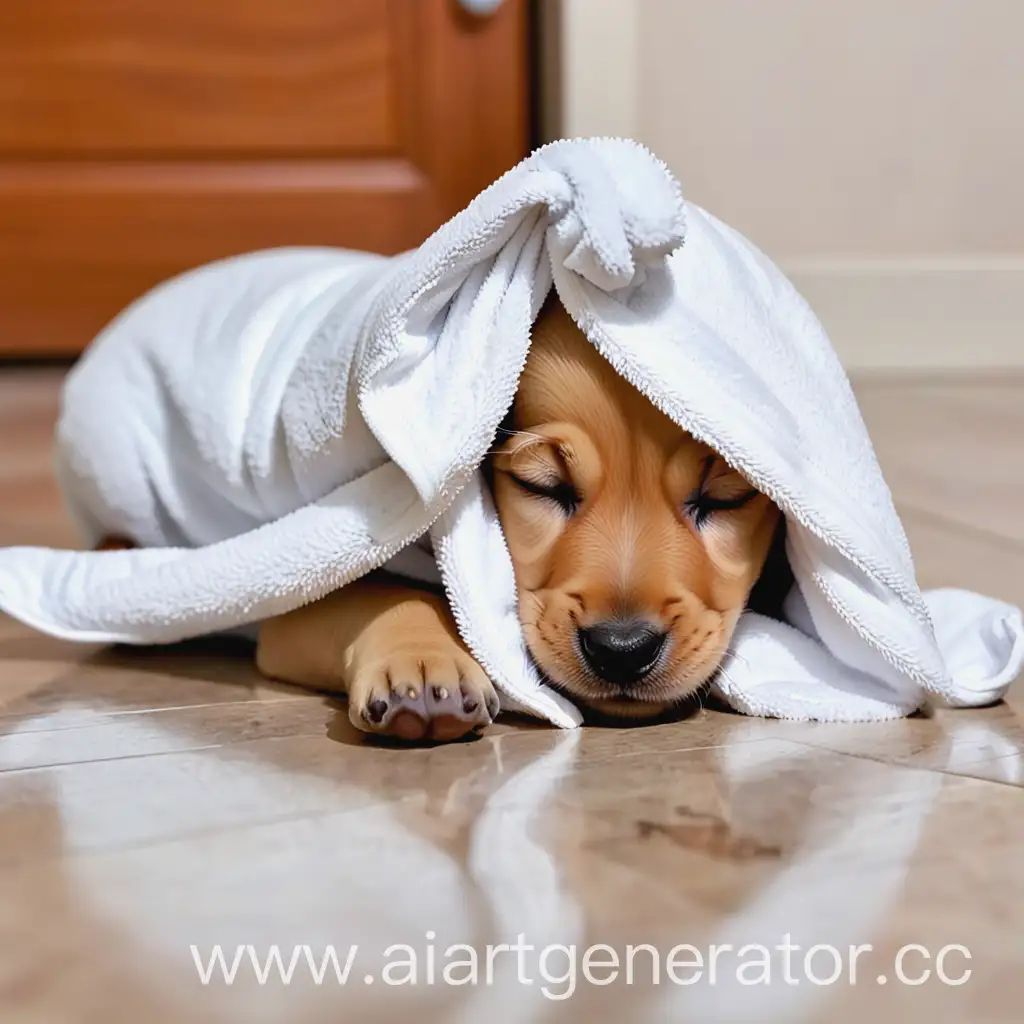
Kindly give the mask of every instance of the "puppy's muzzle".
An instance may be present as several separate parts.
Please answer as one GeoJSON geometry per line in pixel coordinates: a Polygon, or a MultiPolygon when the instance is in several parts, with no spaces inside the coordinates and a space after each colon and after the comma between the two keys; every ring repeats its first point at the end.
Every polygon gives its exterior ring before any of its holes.
{"type": "Polygon", "coordinates": [[[611,620],[578,630],[579,649],[588,667],[600,679],[613,685],[628,688],[638,683],[657,666],[667,635],[647,622],[611,620]]]}

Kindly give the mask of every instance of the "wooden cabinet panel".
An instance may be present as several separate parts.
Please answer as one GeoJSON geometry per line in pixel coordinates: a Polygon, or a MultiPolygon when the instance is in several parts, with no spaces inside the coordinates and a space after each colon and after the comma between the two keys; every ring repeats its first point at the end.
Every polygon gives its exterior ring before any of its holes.
{"type": "Polygon", "coordinates": [[[5,0],[0,6],[0,354],[76,353],[122,306],[156,282],[198,263],[243,251],[275,245],[325,244],[392,252],[415,245],[527,152],[529,99],[528,0],[508,0],[489,18],[473,19],[450,0],[30,0],[5,0]]]}
{"type": "Polygon", "coordinates": [[[0,153],[95,156],[303,152],[395,151],[399,141],[394,90],[394,42],[387,3],[380,0],[4,0],[0,8],[0,153]]]}
{"type": "Polygon", "coordinates": [[[441,215],[427,179],[413,165],[400,161],[305,163],[176,164],[59,166],[27,165],[0,173],[0,345],[10,354],[71,353],[79,350],[114,313],[154,284],[207,259],[277,244],[312,245],[331,243],[379,251],[399,251],[427,235],[441,215]]]}

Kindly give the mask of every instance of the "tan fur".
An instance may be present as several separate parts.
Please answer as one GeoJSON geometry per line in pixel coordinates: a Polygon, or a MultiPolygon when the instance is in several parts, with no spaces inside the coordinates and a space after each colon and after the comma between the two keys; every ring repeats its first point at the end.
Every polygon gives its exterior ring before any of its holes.
{"type": "MultiPolygon", "coordinates": [[[[714,513],[700,531],[685,507],[687,500],[701,484],[725,499],[750,491],[749,484],[704,445],[686,434],[613,370],[580,333],[557,300],[549,300],[535,325],[529,359],[515,400],[511,431],[499,437],[492,461],[494,496],[514,565],[524,632],[532,655],[551,683],[582,705],[615,715],[641,718],[660,713],[699,689],[716,670],[747,597],[764,563],[780,513],[760,494],[738,509],[714,513]],[[623,620],[639,620],[666,635],[657,666],[627,691],[596,676],[581,653],[578,629],[623,620]],[[517,480],[561,484],[576,490],[581,501],[569,515],[549,498],[527,491],[517,480]]],[[[487,725],[498,711],[494,687],[461,641],[445,600],[429,592],[374,576],[354,582],[323,600],[262,624],[257,655],[259,670],[273,678],[348,694],[351,720],[359,729],[411,739],[453,740],[487,725]]]]}
{"type": "Polygon", "coordinates": [[[267,676],[321,689],[347,692],[351,722],[361,729],[388,733],[406,739],[452,740],[490,722],[497,713],[498,698],[489,679],[463,644],[445,601],[439,596],[379,578],[366,577],[312,604],[261,624],[256,666],[267,676]],[[383,713],[378,723],[371,714],[375,700],[393,704],[402,699],[394,714],[383,713]]]}
{"type": "MultiPolygon", "coordinates": [[[[641,716],[657,714],[699,688],[716,670],[748,595],[763,566],[778,519],[777,508],[761,494],[739,509],[715,513],[699,532],[685,514],[685,500],[699,485],[712,450],[686,434],[616,372],[581,334],[559,303],[548,304],[535,328],[530,357],[514,404],[514,432],[495,459],[495,498],[516,571],[522,621],[530,651],[552,682],[581,702],[613,714],[641,716]],[[667,657],[625,700],[617,688],[595,677],[579,657],[576,629],[621,616],[637,617],[668,632],[667,657]],[[553,503],[523,491],[512,476],[536,480],[552,476],[572,482],[583,499],[577,511],[568,517],[553,503]]],[[[741,476],[716,457],[710,476],[711,488],[725,497],[751,490],[741,476]]]]}

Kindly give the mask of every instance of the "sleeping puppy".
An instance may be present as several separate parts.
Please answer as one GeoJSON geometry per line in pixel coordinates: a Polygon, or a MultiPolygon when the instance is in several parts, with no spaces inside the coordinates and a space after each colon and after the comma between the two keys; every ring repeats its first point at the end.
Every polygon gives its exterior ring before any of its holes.
{"type": "MultiPolygon", "coordinates": [[[[529,650],[548,682],[582,707],[604,715],[640,720],[660,715],[699,691],[716,671],[737,621],[782,533],[779,510],[709,448],[688,435],[612,369],[580,332],[557,300],[549,299],[534,326],[529,356],[508,423],[486,468],[514,567],[522,625],[529,650]]],[[[348,693],[351,721],[361,730],[408,739],[454,740],[491,722],[498,710],[497,693],[461,640],[443,596],[393,580],[371,576],[353,583],[318,602],[262,624],[256,659],[261,672],[277,679],[348,693]]]]}

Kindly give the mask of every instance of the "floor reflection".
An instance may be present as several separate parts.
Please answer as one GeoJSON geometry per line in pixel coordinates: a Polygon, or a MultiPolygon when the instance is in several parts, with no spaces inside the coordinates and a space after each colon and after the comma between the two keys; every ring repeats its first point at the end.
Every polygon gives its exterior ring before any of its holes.
{"type": "MultiPolygon", "coordinates": [[[[646,728],[557,731],[511,720],[471,743],[404,749],[381,745],[352,730],[343,708],[322,697],[260,682],[246,663],[207,651],[96,654],[56,672],[57,651],[8,637],[37,681],[27,690],[14,686],[0,709],[0,937],[20,954],[4,960],[0,980],[43,1020],[51,1008],[80,1002],[95,1019],[234,1021],[334,1020],[339,1012],[381,1022],[414,1013],[418,1020],[806,1021],[860,1019],[905,1002],[910,1019],[937,1000],[935,987],[910,990],[784,983],[809,948],[875,946],[861,967],[876,978],[903,942],[970,942],[985,977],[1022,988],[1006,961],[1023,954],[1018,909],[1024,905],[1024,872],[1018,865],[1024,821],[1016,812],[1023,775],[1016,704],[871,726],[808,726],[703,710],[688,720],[646,728]],[[290,984],[259,980],[247,959],[233,984],[201,984],[191,947],[207,961],[217,943],[227,952],[251,945],[261,958],[307,946],[318,963],[328,948],[360,947],[347,984],[316,984],[301,964],[290,984]],[[672,982],[666,960],[679,944],[720,951],[717,976],[686,985],[672,982]],[[382,970],[408,946],[416,958],[417,984],[387,985],[382,970]],[[741,949],[768,949],[764,970],[780,984],[743,984],[741,949]],[[476,984],[446,983],[444,968],[472,954],[476,984]],[[600,981],[614,955],[620,968],[607,985],[588,979],[583,966],[588,949],[600,981]],[[70,965],[62,971],[39,971],[43,961],[70,965]]],[[[976,1006],[981,987],[945,991],[943,1006],[976,1006]]]]}

